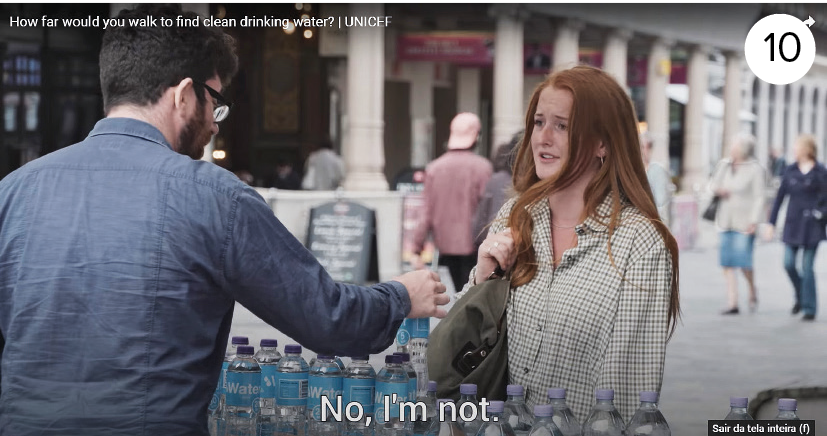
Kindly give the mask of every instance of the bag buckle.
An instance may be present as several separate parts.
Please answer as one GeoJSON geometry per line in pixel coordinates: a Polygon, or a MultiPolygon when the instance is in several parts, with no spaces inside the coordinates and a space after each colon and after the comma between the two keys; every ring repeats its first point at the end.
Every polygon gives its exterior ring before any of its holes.
{"type": "Polygon", "coordinates": [[[485,343],[479,347],[475,347],[471,342],[465,344],[455,357],[452,363],[453,367],[464,376],[467,376],[482,363],[489,354],[492,348],[485,343]]]}

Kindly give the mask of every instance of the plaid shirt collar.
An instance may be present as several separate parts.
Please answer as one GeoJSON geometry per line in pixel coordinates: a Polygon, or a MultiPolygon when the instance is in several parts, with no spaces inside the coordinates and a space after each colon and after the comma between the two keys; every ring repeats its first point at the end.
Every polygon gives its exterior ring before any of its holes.
{"type": "MultiPolygon", "coordinates": [[[[577,233],[582,235],[586,230],[596,233],[603,233],[608,231],[608,225],[611,215],[613,207],[613,197],[610,191],[598,205],[594,215],[589,215],[583,222],[574,228],[577,233]]],[[[551,218],[549,206],[547,200],[542,200],[527,207],[529,209],[533,222],[540,222],[540,220],[547,220],[551,218]]],[[[621,209],[631,204],[624,194],[620,194],[621,204],[621,209]]]]}

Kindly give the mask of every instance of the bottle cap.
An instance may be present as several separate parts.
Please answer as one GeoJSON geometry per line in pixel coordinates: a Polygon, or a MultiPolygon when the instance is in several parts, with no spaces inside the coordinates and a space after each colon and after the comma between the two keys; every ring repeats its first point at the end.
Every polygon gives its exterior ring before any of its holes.
{"type": "Polygon", "coordinates": [[[746,408],[748,404],[748,398],[746,397],[730,397],[730,407],[746,408]]]}
{"type": "Polygon", "coordinates": [[[610,389],[597,389],[595,392],[595,396],[597,400],[613,400],[614,398],[614,390],[610,389]]]}
{"type": "Polygon", "coordinates": [[[238,347],[237,352],[238,355],[253,355],[254,353],[254,346],[243,345],[238,347]]]}
{"type": "Polygon", "coordinates": [[[290,344],[285,346],[285,353],[296,354],[301,354],[302,352],[302,348],[300,345],[294,344],[290,344]]]}
{"type": "Polygon", "coordinates": [[[260,342],[260,347],[263,347],[274,348],[278,347],[278,341],[275,339],[262,339],[260,342]]]}
{"type": "Polygon", "coordinates": [[[385,363],[388,364],[400,364],[402,363],[401,358],[400,356],[396,355],[387,355],[385,358],[385,363]]]}
{"type": "Polygon", "coordinates": [[[490,401],[488,406],[487,409],[488,413],[502,413],[504,410],[504,402],[495,400],[496,401],[490,401]]]}
{"type": "Polygon", "coordinates": [[[427,387],[427,392],[436,392],[437,390],[437,382],[432,380],[428,382],[427,387]]]}
{"type": "Polygon", "coordinates": [[[653,403],[657,403],[658,399],[658,394],[657,392],[647,391],[641,391],[639,395],[640,395],[640,401],[643,402],[653,403]]]}
{"type": "Polygon", "coordinates": [[[235,345],[248,345],[249,341],[247,337],[245,336],[235,336],[231,338],[231,343],[235,345]]]}
{"type": "Polygon", "coordinates": [[[334,360],[334,356],[330,355],[322,354],[317,354],[317,360],[334,360]]]}
{"type": "Polygon", "coordinates": [[[411,361],[410,360],[410,355],[409,353],[399,352],[394,352],[393,354],[398,356],[401,358],[401,362],[403,363],[411,361]]]}
{"type": "Polygon", "coordinates": [[[352,356],[351,359],[353,361],[357,361],[355,360],[362,361],[367,361],[369,360],[369,356],[352,356]]]}
{"type": "Polygon", "coordinates": [[[507,385],[506,392],[508,396],[521,396],[524,394],[524,390],[523,386],[519,385],[507,385]]]}
{"type": "Polygon", "coordinates": [[[460,387],[460,394],[463,395],[476,395],[477,393],[477,385],[475,384],[461,384],[460,387]]]}
{"type": "Polygon", "coordinates": [[[548,398],[551,399],[565,399],[566,397],[566,389],[564,388],[552,388],[548,389],[548,398]]]}
{"type": "Polygon", "coordinates": [[[534,412],[535,416],[540,417],[551,417],[553,414],[553,406],[550,404],[539,404],[534,406],[534,412]]]}
{"type": "Polygon", "coordinates": [[[778,409],[782,411],[795,411],[797,408],[797,400],[789,398],[780,398],[778,401],[778,409]]]}

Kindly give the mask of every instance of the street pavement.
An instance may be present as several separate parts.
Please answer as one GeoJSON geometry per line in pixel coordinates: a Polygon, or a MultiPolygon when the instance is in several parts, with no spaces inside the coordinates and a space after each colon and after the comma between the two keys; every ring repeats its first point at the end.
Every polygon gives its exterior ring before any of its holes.
{"type": "MultiPolygon", "coordinates": [[[[791,286],[783,268],[783,245],[779,242],[756,242],[754,263],[759,299],[757,311],[751,314],[748,309],[746,283],[739,275],[741,315],[720,315],[726,304],[725,282],[718,264],[717,235],[711,223],[701,222],[699,239],[695,248],[680,252],[680,275],[682,319],[668,346],[660,406],[671,427],[673,436],[701,436],[707,434],[707,419],[722,419],[729,412],[729,396],[745,396],[755,400],[757,393],[770,389],[798,387],[827,387],[827,313],[823,297],[819,301],[819,312],[814,322],[804,322],[790,313],[793,302],[791,286]]],[[[264,323],[244,308],[237,304],[230,335],[246,335],[257,348],[260,339],[273,337],[279,340],[279,350],[293,341],[264,323]]],[[[827,259],[822,252],[816,258],[817,289],[823,293],[827,286],[827,259]]],[[[799,408],[801,419],[819,419],[827,409],[827,404],[818,407],[802,403],[799,408]]],[[[383,357],[389,351],[371,357],[371,362],[377,370],[383,366],[383,357]]],[[[819,432],[827,436],[827,419],[819,432]]],[[[308,360],[314,355],[305,349],[304,356],[308,360]]]]}

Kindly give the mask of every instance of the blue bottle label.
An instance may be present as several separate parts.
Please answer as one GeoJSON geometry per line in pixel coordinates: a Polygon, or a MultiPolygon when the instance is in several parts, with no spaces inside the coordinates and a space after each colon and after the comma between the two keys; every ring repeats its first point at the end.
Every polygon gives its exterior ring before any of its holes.
{"type": "Polygon", "coordinates": [[[277,372],[276,369],[276,365],[262,365],[261,368],[262,373],[261,374],[262,379],[261,390],[261,398],[275,398],[276,394],[276,376],[277,372]]]}
{"type": "Polygon", "coordinates": [[[226,376],[227,384],[227,390],[225,394],[225,402],[227,406],[236,407],[258,407],[258,400],[260,396],[261,376],[259,372],[238,372],[228,371],[226,376]]]}
{"type": "Polygon", "coordinates": [[[410,319],[404,319],[397,333],[396,338],[397,343],[399,346],[403,346],[407,345],[411,337],[410,329],[411,329],[410,323],[410,319]]]}
{"type": "MultiPolygon", "coordinates": [[[[315,375],[310,375],[308,379],[308,386],[307,409],[310,416],[317,421],[321,421],[321,416],[322,396],[327,397],[331,404],[335,407],[338,397],[342,395],[342,389],[343,383],[341,377],[323,377],[315,375]]],[[[331,420],[330,415],[327,420],[331,420]]]]}
{"type": "Polygon", "coordinates": [[[375,379],[357,379],[345,378],[343,381],[343,406],[346,407],[349,403],[356,402],[362,405],[365,414],[372,414],[374,410],[374,405],[375,379]]]}
{"type": "Polygon", "coordinates": [[[308,373],[304,372],[294,373],[278,372],[276,376],[276,403],[280,406],[305,406],[307,401],[308,389],[308,373]]]}
{"type": "Polygon", "coordinates": [[[409,325],[410,335],[413,338],[428,338],[430,331],[430,318],[419,318],[411,320],[409,325]]]}
{"type": "Polygon", "coordinates": [[[394,383],[377,381],[375,389],[374,410],[374,418],[377,423],[382,424],[386,422],[385,417],[385,406],[386,400],[389,406],[388,414],[390,418],[400,418],[399,407],[399,403],[406,401],[408,393],[408,383],[394,383]],[[396,394],[396,402],[394,399],[393,394],[396,394]]]}

